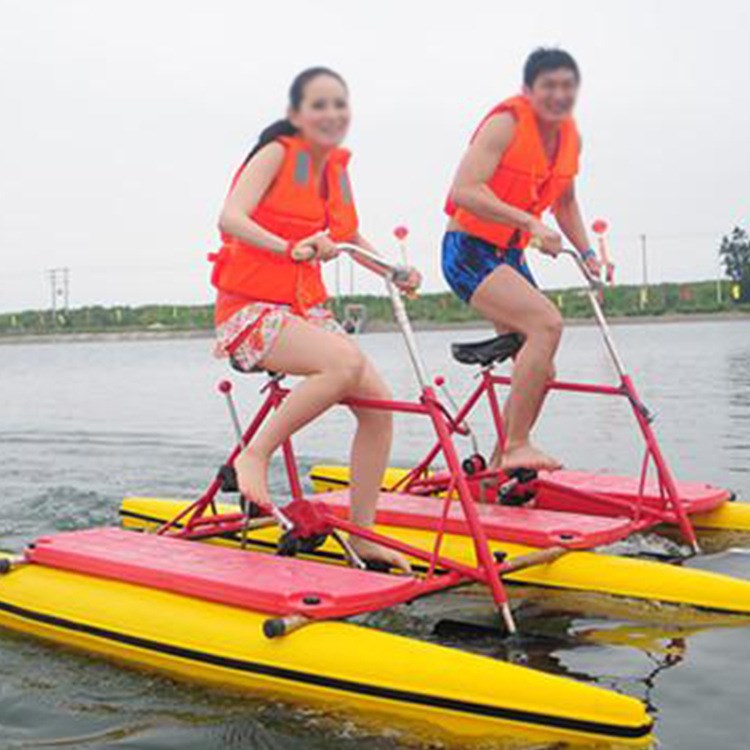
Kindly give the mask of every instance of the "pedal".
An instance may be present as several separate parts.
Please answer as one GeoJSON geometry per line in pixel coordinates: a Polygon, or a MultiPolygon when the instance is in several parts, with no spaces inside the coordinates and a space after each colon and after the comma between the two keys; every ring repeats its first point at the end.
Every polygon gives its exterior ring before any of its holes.
{"type": "Polygon", "coordinates": [[[294,535],[293,531],[287,531],[279,539],[277,547],[278,556],[293,557],[299,554],[310,554],[323,545],[327,539],[327,535],[323,534],[317,535],[311,537],[299,538],[294,535]]]}
{"type": "Polygon", "coordinates": [[[508,479],[498,489],[498,502],[502,505],[516,507],[524,505],[534,499],[535,495],[535,491],[530,488],[524,491],[521,488],[537,479],[538,473],[536,470],[523,468],[519,468],[508,473],[508,479]]]}
{"type": "Polygon", "coordinates": [[[475,453],[462,461],[462,468],[465,474],[472,475],[484,471],[487,467],[487,463],[485,459],[481,454],[475,453]]]}
{"type": "Polygon", "coordinates": [[[385,573],[389,573],[392,566],[388,563],[382,560],[366,559],[362,560],[365,564],[367,570],[374,572],[385,573]]]}
{"type": "Polygon", "coordinates": [[[236,472],[233,466],[228,464],[223,464],[219,470],[217,476],[220,481],[220,488],[223,493],[235,493],[239,491],[239,489],[236,472]]]}
{"type": "Polygon", "coordinates": [[[264,511],[262,507],[253,501],[248,502],[244,496],[240,494],[239,502],[241,511],[246,515],[248,519],[253,519],[268,515],[268,510],[264,511]]]}

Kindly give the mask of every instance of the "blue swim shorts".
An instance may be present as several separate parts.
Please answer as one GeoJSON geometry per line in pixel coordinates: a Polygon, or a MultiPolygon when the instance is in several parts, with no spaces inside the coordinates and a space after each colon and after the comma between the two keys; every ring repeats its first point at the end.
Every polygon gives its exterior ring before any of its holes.
{"type": "Polygon", "coordinates": [[[442,246],[442,268],[444,277],[455,294],[468,304],[477,288],[486,277],[499,266],[508,265],[524,277],[532,286],[537,287],[536,282],[525,260],[523,250],[514,248],[501,250],[482,239],[460,231],[447,231],[444,236],[442,246]]]}

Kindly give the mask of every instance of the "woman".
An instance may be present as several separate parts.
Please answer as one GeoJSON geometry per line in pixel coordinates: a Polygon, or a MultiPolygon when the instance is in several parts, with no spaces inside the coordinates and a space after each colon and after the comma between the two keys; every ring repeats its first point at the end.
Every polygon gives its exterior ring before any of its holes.
{"type": "Polygon", "coordinates": [[[553,377],[553,361],[563,328],[559,311],[538,289],[524,256],[524,249],[532,238],[541,251],[554,257],[563,249],[561,235],[541,222],[543,212],[552,208],[558,225],[594,275],[599,275],[599,264],[589,243],[574,190],[581,142],[572,115],[580,84],[579,68],[571,56],[560,49],[540,49],[531,54],[525,65],[523,94],[503,101],[486,116],[476,131],[458,169],[446,208],[450,218],[443,243],[442,265],[445,277],[454,292],[493,324],[497,330],[521,332],[525,340],[514,365],[511,391],[505,408],[506,444],[497,448],[491,464],[506,471],[521,468],[555,470],[561,464],[531,444],[529,435],[542,407],[548,380],[553,377]]]}
{"type": "MultiPolygon", "coordinates": [[[[345,397],[388,399],[389,391],[374,368],[323,305],[327,298],[319,265],[338,256],[336,242],[349,241],[373,250],[358,231],[358,221],[346,168],[350,153],[340,148],[350,123],[349,93],[343,78],[333,71],[319,66],[300,73],[291,85],[287,118],[266,128],[233,181],[219,220],[223,244],[216,257],[212,281],[217,288],[216,317],[219,355],[231,356],[235,364],[247,372],[257,368],[304,377],[234,463],[242,495],[264,505],[270,502],[267,474],[270,457],[287,438],[345,397]]],[[[351,408],[358,423],[351,451],[351,519],[362,527],[374,525],[376,503],[391,445],[392,421],[388,412],[351,408]]],[[[408,571],[408,563],[397,553],[353,536],[351,544],[362,559],[383,562],[408,571]]],[[[419,284],[419,275],[413,272],[407,285],[411,290],[419,284]]]]}

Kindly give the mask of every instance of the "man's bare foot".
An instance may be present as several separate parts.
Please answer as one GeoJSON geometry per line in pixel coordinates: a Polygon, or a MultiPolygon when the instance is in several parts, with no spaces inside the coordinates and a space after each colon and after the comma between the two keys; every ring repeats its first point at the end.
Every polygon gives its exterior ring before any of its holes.
{"type": "Polygon", "coordinates": [[[508,445],[503,454],[500,467],[504,472],[506,472],[521,468],[553,471],[562,468],[562,464],[556,459],[542,452],[528,442],[515,445],[508,445]]]}
{"type": "Polygon", "coordinates": [[[349,540],[350,545],[363,561],[383,562],[406,573],[411,573],[412,569],[409,563],[405,557],[396,551],[356,536],[350,535],[349,540]]]}
{"type": "Polygon", "coordinates": [[[271,501],[267,481],[268,459],[255,453],[251,447],[246,449],[235,459],[234,466],[237,477],[238,486],[241,494],[247,501],[254,502],[260,505],[270,505],[271,501]]]}

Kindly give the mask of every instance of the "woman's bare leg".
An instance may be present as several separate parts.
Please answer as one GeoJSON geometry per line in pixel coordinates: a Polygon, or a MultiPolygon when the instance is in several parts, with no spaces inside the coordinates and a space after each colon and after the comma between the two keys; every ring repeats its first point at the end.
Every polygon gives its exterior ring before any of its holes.
{"type": "MultiPolygon", "coordinates": [[[[290,436],[345,397],[388,398],[388,389],[359,349],[342,335],[326,331],[303,320],[292,319],[287,321],[272,349],[262,362],[262,366],[272,371],[306,376],[304,381],[291,391],[250,444],[235,461],[239,487],[244,496],[262,503],[270,503],[267,481],[268,464],[274,451],[290,436]]],[[[388,459],[392,436],[392,421],[390,413],[354,408],[357,426],[351,453],[352,488],[351,493],[351,518],[358,525],[373,526],[379,490],[388,459]]],[[[408,562],[399,554],[358,538],[352,538],[352,543],[359,555],[368,560],[381,560],[406,571],[410,569],[408,562]]]]}
{"type": "MultiPolygon", "coordinates": [[[[375,520],[376,506],[391,448],[393,428],[392,412],[353,407],[352,411],[357,421],[357,429],[352,445],[350,461],[351,470],[350,489],[351,519],[360,526],[373,527],[375,520]]],[[[410,573],[410,566],[404,557],[398,553],[352,535],[350,542],[362,559],[383,561],[410,573]]],[[[349,395],[353,397],[382,400],[392,398],[390,391],[369,361],[367,361],[361,378],[355,390],[349,395]]]]}
{"type": "Polygon", "coordinates": [[[298,318],[290,318],[286,322],[271,350],[261,363],[263,367],[275,372],[306,376],[303,382],[294,388],[235,462],[240,491],[248,498],[260,503],[270,502],[267,480],[267,468],[271,455],[287,438],[321,414],[355,388],[365,368],[365,358],[353,344],[342,336],[322,329],[298,318]]]}
{"type": "MultiPolygon", "coordinates": [[[[352,520],[363,526],[372,526],[375,518],[375,507],[390,453],[393,430],[392,412],[353,407],[352,411],[357,421],[357,427],[350,454],[351,476],[350,486],[352,510],[352,520]]],[[[356,389],[349,395],[353,397],[383,400],[392,398],[391,393],[370,362],[366,361],[364,370],[356,389]]]]}
{"type": "Polygon", "coordinates": [[[515,361],[511,389],[506,405],[506,443],[501,460],[501,468],[508,470],[517,468],[556,469],[561,464],[531,445],[529,435],[542,406],[562,330],[562,318],[552,303],[513,269],[507,266],[500,266],[481,283],[471,298],[470,305],[495,325],[522,333],[526,340],[515,361]]]}

